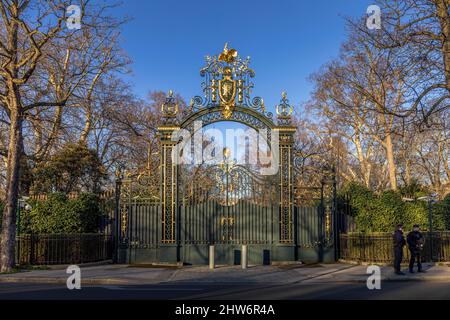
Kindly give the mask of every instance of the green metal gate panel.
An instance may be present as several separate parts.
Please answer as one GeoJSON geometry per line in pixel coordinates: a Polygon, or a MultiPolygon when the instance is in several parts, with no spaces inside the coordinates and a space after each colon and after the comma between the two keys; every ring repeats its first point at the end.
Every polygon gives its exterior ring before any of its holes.
{"type": "MultiPolygon", "coordinates": [[[[216,263],[230,265],[240,263],[242,245],[248,245],[248,260],[250,264],[268,264],[273,258],[273,252],[276,241],[275,235],[277,231],[276,216],[279,212],[277,206],[265,206],[246,201],[238,201],[234,206],[222,206],[216,201],[211,199],[202,203],[179,206],[177,237],[176,247],[179,253],[179,260],[188,264],[207,264],[209,259],[209,245],[215,245],[216,257],[216,263]]],[[[161,206],[151,201],[135,199],[125,206],[127,215],[121,218],[126,220],[127,230],[126,234],[122,239],[122,246],[125,250],[126,262],[133,263],[144,263],[161,262],[161,206]]],[[[296,237],[297,259],[306,262],[334,261],[333,252],[329,242],[330,235],[326,229],[326,218],[323,210],[320,206],[314,207],[302,207],[294,206],[294,230],[296,237]]]]}
{"type": "Polygon", "coordinates": [[[183,262],[191,264],[204,264],[208,263],[209,246],[214,244],[216,253],[216,264],[232,264],[240,262],[241,245],[246,244],[251,248],[249,254],[249,263],[253,261],[262,263],[264,255],[267,256],[273,243],[274,217],[275,212],[274,207],[263,206],[244,201],[238,201],[234,206],[222,206],[212,199],[200,204],[184,206],[180,206],[179,210],[180,236],[181,257],[183,262]]]}
{"type": "Polygon", "coordinates": [[[298,260],[306,263],[329,262],[335,262],[333,242],[330,240],[331,217],[328,217],[328,223],[323,206],[317,206],[303,207],[295,206],[295,221],[297,252],[298,260]]]}
{"type": "Polygon", "coordinates": [[[160,222],[161,206],[147,200],[139,200],[137,199],[126,205],[127,213],[126,217],[124,217],[127,221],[127,230],[126,237],[122,239],[123,242],[128,249],[126,260],[130,263],[145,263],[158,261],[158,250],[160,242],[160,222]]]}

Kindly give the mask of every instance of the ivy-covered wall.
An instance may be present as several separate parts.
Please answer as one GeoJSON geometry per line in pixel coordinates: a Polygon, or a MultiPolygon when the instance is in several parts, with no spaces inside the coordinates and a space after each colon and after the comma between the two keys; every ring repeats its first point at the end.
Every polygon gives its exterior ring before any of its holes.
{"type": "Polygon", "coordinates": [[[49,195],[46,200],[34,201],[31,204],[33,209],[28,213],[22,211],[21,218],[21,233],[45,233],[49,234],[62,233],[93,233],[98,231],[99,222],[102,214],[100,208],[98,195],[87,193],[81,194],[77,199],[68,199],[67,196],[61,193],[54,193],[49,195]]]}
{"type": "MultiPolygon", "coordinates": [[[[405,230],[411,230],[413,225],[417,224],[421,225],[422,230],[427,230],[428,226],[428,203],[419,200],[411,201],[404,201],[404,196],[401,191],[387,191],[377,194],[366,188],[355,183],[350,183],[344,187],[340,195],[342,199],[345,197],[349,199],[351,215],[355,216],[357,231],[364,232],[391,232],[398,223],[403,223],[405,230]]],[[[432,205],[433,219],[433,228],[435,231],[440,230],[450,230],[450,194],[444,199],[432,205]]]]}

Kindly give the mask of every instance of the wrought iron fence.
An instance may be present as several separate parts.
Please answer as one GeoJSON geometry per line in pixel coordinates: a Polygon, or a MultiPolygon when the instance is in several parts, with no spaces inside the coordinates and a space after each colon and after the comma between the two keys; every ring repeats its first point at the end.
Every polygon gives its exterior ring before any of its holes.
{"type": "Polygon", "coordinates": [[[16,245],[17,263],[21,265],[44,265],[67,264],[74,264],[94,262],[112,259],[112,239],[110,235],[100,234],[26,234],[19,236],[16,240],[16,245]]]}
{"type": "MultiPolygon", "coordinates": [[[[393,240],[392,234],[388,233],[349,233],[340,235],[340,258],[344,260],[363,262],[388,263],[392,263],[394,259],[393,240]]],[[[423,233],[425,238],[425,242],[422,254],[422,261],[427,262],[435,262],[450,261],[450,231],[443,232],[423,233]]],[[[410,257],[410,252],[405,245],[403,262],[407,262],[410,257]]]]}

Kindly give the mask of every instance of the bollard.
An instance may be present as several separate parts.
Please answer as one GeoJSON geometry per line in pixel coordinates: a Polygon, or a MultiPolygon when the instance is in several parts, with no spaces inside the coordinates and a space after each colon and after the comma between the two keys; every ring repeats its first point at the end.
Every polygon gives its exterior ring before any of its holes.
{"type": "Polygon", "coordinates": [[[215,268],[215,262],[214,258],[215,254],[214,245],[210,245],[209,248],[209,267],[211,270],[215,268]]]}
{"type": "Polygon", "coordinates": [[[247,245],[242,245],[241,261],[242,269],[246,269],[247,267],[247,245]]]}

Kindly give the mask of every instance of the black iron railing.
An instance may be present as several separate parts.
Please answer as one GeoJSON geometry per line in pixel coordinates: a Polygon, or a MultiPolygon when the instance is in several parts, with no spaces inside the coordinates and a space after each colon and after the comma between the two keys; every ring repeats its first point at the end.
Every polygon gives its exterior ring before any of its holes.
{"type": "MultiPolygon", "coordinates": [[[[350,233],[340,235],[340,258],[344,260],[363,262],[392,263],[394,258],[393,239],[392,234],[388,233],[350,233]]],[[[425,243],[422,252],[422,261],[427,262],[435,262],[450,261],[450,231],[443,232],[423,233],[425,239],[425,243]]],[[[404,248],[404,262],[409,260],[410,254],[406,245],[404,248]]]]}
{"type": "Polygon", "coordinates": [[[21,265],[44,265],[67,264],[76,264],[108,260],[112,258],[112,240],[110,235],[98,234],[26,234],[19,236],[16,240],[16,251],[17,263],[21,265]]]}

